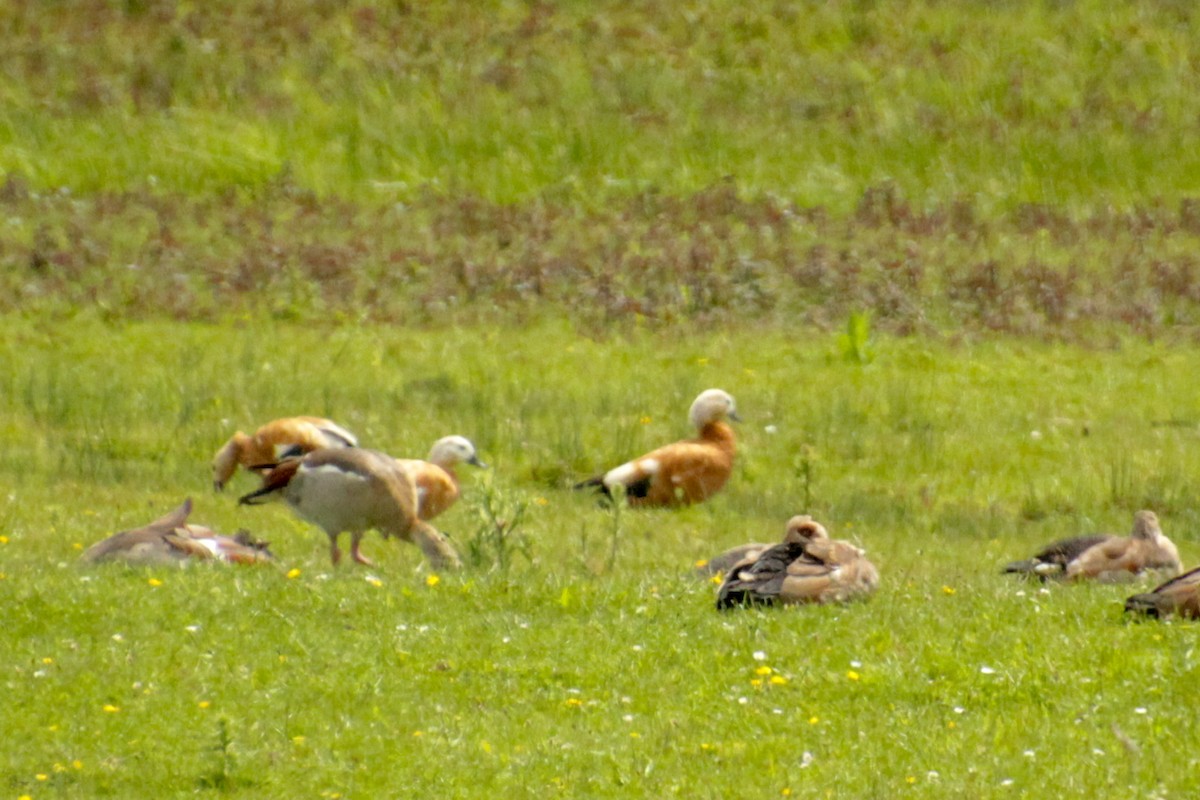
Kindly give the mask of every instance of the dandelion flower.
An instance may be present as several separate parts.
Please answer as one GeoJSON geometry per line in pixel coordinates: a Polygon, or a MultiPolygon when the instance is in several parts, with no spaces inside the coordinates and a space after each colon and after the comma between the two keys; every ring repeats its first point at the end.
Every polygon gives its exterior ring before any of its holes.
{"type": "Polygon", "coordinates": [[[286,574],[286,579],[294,579],[298,577],[302,574],[301,570],[298,568],[291,568],[286,574]]]}
{"type": "Polygon", "coordinates": [[[9,538],[6,536],[0,535],[0,545],[7,544],[9,543],[9,538]]]}
{"type": "Polygon", "coordinates": [[[857,681],[861,679],[859,673],[853,670],[851,670],[846,673],[846,678],[852,681],[857,681]]]}
{"type": "Polygon", "coordinates": [[[48,665],[55,663],[54,662],[53,658],[49,657],[45,657],[41,660],[43,664],[48,665]]]}
{"type": "Polygon", "coordinates": [[[72,767],[77,770],[82,770],[84,766],[83,762],[78,759],[72,760],[72,767]]]}
{"type": "Polygon", "coordinates": [[[159,587],[163,585],[163,583],[160,579],[154,578],[150,578],[147,583],[152,587],[159,587]]]}
{"type": "Polygon", "coordinates": [[[956,594],[956,589],[948,585],[942,585],[942,591],[945,595],[952,596],[956,594]]]}
{"type": "Polygon", "coordinates": [[[425,582],[428,587],[433,587],[437,585],[440,581],[440,577],[436,574],[431,574],[426,577],[425,582]]]}
{"type": "Polygon", "coordinates": [[[788,683],[788,679],[780,675],[773,675],[770,679],[770,683],[774,685],[784,685],[788,683]]]}
{"type": "Polygon", "coordinates": [[[46,773],[39,773],[35,775],[35,779],[40,782],[48,781],[49,777],[46,773]]]}
{"type": "Polygon", "coordinates": [[[763,680],[759,678],[755,678],[750,681],[751,685],[756,688],[760,688],[763,684],[763,680]]]}
{"type": "Polygon", "coordinates": [[[198,707],[201,709],[208,709],[211,705],[210,701],[205,700],[198,703],[198,707]]]}
{"type": "Polygon", "coordinates": [[[820,722],[820,718],[814,715],[810,717],[808,721],[810,725],[816,725],[820,722]]]}
{"type": "Polygon", "coordinates": [[[915,784],[917,780],[915,776],[910,775],[905,778],[906,783],[911,784],[909,785],[915,784]]]}
{"type": "Polygon", "coordinates": [[[112,704],[105,704],[103,707],[103,711],[107,713],[117,713],[120,711],[119,707],[112,704]]]}
{"type": "Polygon", "coordinates": [[[763,676],[771,674],[774,671],[771,667],[764,665],[756,668],[755,673],[757,675],[763,676]]]}

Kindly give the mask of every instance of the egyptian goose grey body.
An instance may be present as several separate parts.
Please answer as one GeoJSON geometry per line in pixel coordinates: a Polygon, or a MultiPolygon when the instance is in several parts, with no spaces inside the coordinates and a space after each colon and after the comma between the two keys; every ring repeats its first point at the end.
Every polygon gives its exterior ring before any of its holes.
{"type": "Polygon", "coordinates": [[[214,489],[221,491],[240,466],[261,471],[263,467],[273,465],[286,455],[299,455],[319,448],[356,447],[359,443],[354,435],[330,420],[307,416],[298,416],[273,420],[260,427],[250,436],[238,430],[217,452],[212,463],[214,489]]]}
{"type": "Polygon", "coordinates": [[[454,466],[463,462],[478,467],[487,467],[478,457],[475,447],[471,441],[463,436],[454,435],[441,438],[435,442],[426,460],[412,459],[399,459],[400,463],[414,476],[418,497],[418,514],[422,520],[431,520],[448,509],[460,498],[460,483],[454,466]]]}
{"type": "Polygon", "coordinates": [[[386,538],[393,536],[417,544],[434,568],[458,568],[460,560],[452,545],[443,535],[417,515],[418,503],[415,479],[400,461],[377,451],[359,448],[324,448],[284,460],[265,475],[262,488],[239,499],[240,504],[256,505],[281,498],[302,518],[322,528],[329,538],[331,559],[335,565],[340,562],[339,534],[350,533],[352,558],[359,563],[370,565],[370,561],[360,552],[360,542],[368,530],[376,529],[386,538]]]}
{"type": "Polygon", "coordinates": [[[1142,510],[1135,514],[1132,534],[1127,537],[1111,535],[1092,535],[1069,538],[1052,543],[1030,559],[1009,563],[1003,572],[1032,575],[1043,579],[1055,577],[1070,580],[1095,580],[1105,582],[1120,581],[1147,571],[1161,572],[1168,575],[1175,575],[1182,569],[1176,545],[1162,533],[1157,516],[1152,511],[1142,510]]]}
{"type": "Polygon", "coordinates": [[[664,446],[579,484],[575,488],[598,487],[608,496],[621,490],[631,506],[676,506],[704,501],[721,490],[730,477],[736,451],[734,432],[725,420],[738,420],[734,398],[720,389],[709,389],[699,394],[690,408],[689,419],[698,432],[698,437],[664,446]]]}
{"type": "Polygon", "coordinates": [[[789,520],[783,542],[732,566],[718,592],[717,608],[723,609],[752,604],[820,604],[845,602],[867,596],[875,590],[879,581],[878,572],[862,550],[849,542],[831,539],[824,527],[805,514],[789,520]]]}
{"type": "Polygon", "coordinates": [[[1155,618],[1163,618],[1173,615],[1193,619],[1200,618],[1200,568],[1195,568],[1160,585],[1150,592],[1132,596],[1126,600],[1125,611],[1143,614],[1155,618]]]}
{"type": "Polygon", "coordinates": [[[89,548],[80,558],[87,563],[115,561],[141,565],[180,563],[192,560],[240,563],[257,563],[271,560],[272,556],[265,543],[254,541],[243,531],[232,537],[218,534],[203,526],[186,523],[193,506],[189,497],[177,509],[145,526],[115,534],[89,548]]]}

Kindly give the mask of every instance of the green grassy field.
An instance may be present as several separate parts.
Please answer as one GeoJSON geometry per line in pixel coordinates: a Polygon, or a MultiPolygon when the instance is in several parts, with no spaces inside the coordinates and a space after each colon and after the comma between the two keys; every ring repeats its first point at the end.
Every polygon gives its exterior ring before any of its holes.
{"type": "Polygon", "coordinates": [[[0,797],[635,797],[1187,797],[1194,793],[1197,667],[1192,625],[1128,623],[1120,608],[1133,586],[1038,586],[1007,580],[998,567],[1059,536],[1128,529],[1135,509],[1154,508],[1189,567],[1200,561],[1198,328],[1200,321],[1199,13],[1187,2],[871,3],[579,2],[208,4],[128,1],[0,4],[0,602],[6,629],[0,636],[0,797]],[[464,472],[464,499],[438,522],[471,558],[462,574],[430,574],[415,547],[369,539],[376,568],[329,567],[324,535],[279,507],[237,507],[252,478],[214,495],[207,462],[232,431],[300,412],[332,417],[387,453],[419,457],[442,434],[467,434],[493,468],[464,472]],[[798,511],[867,548],[884,578],[875,598],[849,607],[720,613],[691,566],[733,544],[775,538],[798,511]],[[734,393],[744,418],[734,479],[711,503],[678,511],[610,512],[569,485],[687,431],[687,404],[712,385],[734,393]],[[279,563],[259,569],[85,569],[77,559],[89,543],[165,514],[190,495],[196,521],[269,539],[279,563]],[[501,538],[493,519],[519,523],[501,538]]]}
{"type": "Polygon", "coordinates": [[[1040,586],[1007,580],[997,568],[1051,538],[1100,529],[1125,531],[1136,508],[1155,507],[1190,565],[1197,557],[1195,353],[1131,340],[1117,349],[1083,350],[1020,341],[955,347],[888,338],[875,341],[869,366],[848,358],[836,336],[797,340],[773,329],[594,341],[558,324],[523,332],[176,325],[40,325],[8,321],[0,424],[5,432],[1,601],[6,612],[3,782],[11,796],[374,796],[415,793],[595,796],[625,795],[741,796],[1037,796],[1050,781],[1066,797],[1187,794],[1194,770],[1196,659],[1190,625],[1127,624],[1120,607],[1131,586],[1040,586]],[[502,570],[487,556],[463,574],[430,577],[416,548],[370,539],[377,568],[329,568],[323,535],[277,507],[250,510],[209,489],[207,460],[232,429],[296,409],[331,415],[389,453],[418,454],[445,432],[471,435],[493,469],[465,475],[465,499],[439,522],[463,548],[483,534],[483,500],[526,515],[516,533],[526,547],[502,570]],[[804,509],[867,548],[884,576],[877,596],[852,607],[717,613],[713,587],[690,576],[693,563],[735,543],[778,536],[788,516],[804,509]],[[729,489],[701,508],[612,514],[567,487],[571,480],[685,431],[686,404],[705,386],[722,385],[739,398],[741,455],[729,489]],[[195,519],[226,531],[242,526],[271,541],[279,567],[175,570],[80,567],[80,547],[165,512],[188,494],[196,501],[195,519]]]}

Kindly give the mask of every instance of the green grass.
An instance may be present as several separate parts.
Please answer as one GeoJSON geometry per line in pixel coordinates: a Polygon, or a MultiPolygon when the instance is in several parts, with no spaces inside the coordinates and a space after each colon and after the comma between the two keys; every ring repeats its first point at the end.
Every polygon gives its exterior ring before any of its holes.
{"type": "Polygon", "coordinates": [[[686,195],[733,175],[744,190],[847,212],[869,187],[891,179],[920,204],[976,199],[990,211],[1032,202],[1091,209],[1192,196],[1199,157],[1188,132],[1200,110],[1195,64],[1200,19],[1188,3],[1014,2],[989,4],[836,2],[762,5],[693,0],[685,3],[492,2],[460,5],[360,3],[293,10],[225,2],[183,7],[158,2],[67,4],[11,3],[0,15],[0,28],[12,45],[0,99],[0,172],[26,175],[38,185],[88,191],[157,185],[190,192],[260,185],[284,170],[321,195],[411,199],[426,188],[505,201],[577,193],[595,205],[648,187],[686,195]]]}
{"type": "Polygon", "coordinates": [[[353,797],[436,792],[449,796],[728,796],[891,797],[1037,797],[1051,784],[1065,797],[1187,794],[1194,769],[1196,658],[1190,625],[1126,624],[1121,615],[1126,586],[1038,586],[1007,581],[997,567],[1051,538],[1100,529],[1125,531],[1136,508],[1156,508],[1189,565],[1196,562],[1197,372],[1190,348],[1131,341],[1100,350],[997,339],[964,346],[876,337],[869,365],[847,355],[837,334],[800,339],[769,329],[589,340],[565,325],[420,331],[365,327],[46,324],[3,320],[2,403],[0,597],[7,625],[0,650],[8,699],[0,714],[9,744],[0,760],[0,781],[10,797],[188,795],[353,797]],[[465,473],[465,499],[439,522],[462,545],[478,535],[485,484],[498,504],[528,506],[519,529],[530,549],[506,570],[475,569],[430,583],[416,548],[372,538],[366,548],[379,567],[330,569],[321,533],[278,508],[245,509],[233,497],[254,483],[244,475],[226,496],[209,492],[207,460],[232,429],[297,411],[331,415],[386,452],[418,455],[443,433],[470,435],[493,470],[465,473]],[[688,575],[692,563],[735,543],[778,536],[788,516],[803,509],[867,548],[884,577],[876,597],[851,607],[718,614],[712,588],[688,575]],[[566,486],[574,479],[684,432],[687,403],[710,384],[734,392],[744,417],[737,471],[726,491],[701,507],[611,515],[566,486]],[[83,569],[79,547],[159,515],[190,493],[197,520],[227,531],[243,525],[271,542],[280,566],[260,569],[83,569]]]}

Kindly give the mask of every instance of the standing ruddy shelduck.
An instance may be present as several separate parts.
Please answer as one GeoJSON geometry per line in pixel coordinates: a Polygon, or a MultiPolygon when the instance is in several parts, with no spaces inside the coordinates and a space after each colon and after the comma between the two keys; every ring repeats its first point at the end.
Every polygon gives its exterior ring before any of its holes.
{"type": "Polygon", "coordinates": [[[305,415],[274,420],[262,426],[251,437],[239,430],[217,452],[212,463],[214,489],[221,491],[240,465],[249,469],[261,469],[274,464],[286,455],[297,455],[321,448],[356,447],[358,442],[354,435],[330,420],[305,415]]]}
{"type": "Polygon", "coordinates": [[[1195,568],[1158,586],[1150,592],[1131,596],[1126,600],[1125,611],[1139,613],[1156,618],[1162,618],[1173,615],[1193,619],[1200,618],[1200,568],[1195,568]]]}
{"type": "Polygon", "coordinates": [[[846,541],[831,539],[824,527],[805,514],[790,519],[782,543],[743,560],[731,567],[718,592],[717,609],[727,609],[738,605],[761,604],[792,604],[845,602],[866,596],[876,589],[879,579],[878,572],[861,549],[846,541]]]}
{"type": "Polygon", "coordinates": [[[386,538],[392,536],[418,544],[434,568],[458,568],[461,564],[457,554],[447,538],[418,516],[418,498],[414,476],[400,461],[378,451],[356,448],[324,448],[282,461],[265,475],[263,488],[239,498],[239,503],[253,505],[283,499],[299,516],[323,529],[329,538],[332,563],[338,564],[342,555],[336,540],[343,531],[351,535],[351,556],[357,563],[372,564],[360,551],[361,540],[368,530],[376,529],[386,538]]]}
{"type": "Polygon", "coordinates": [[[488,466],[479,459],[474,444],[468,439],[458,434],[441,438],[435,442],[426,460],[412,459],[399,459],[400,463],[414,476],[418,498],[418,516],[424,520],[430,520],[444,512],[456,502],[460,495],[459,480],[454,468],[460,462],[483,468],[488,466]]]}
{"type": "Polygon", "coordinates": [[[177,509],[143,527],[118,533],[90,547],[81,557],[86,562],[121,561],[126,563],[143,565],[186,562],[190,560],[212,560],[239,563],[257,563],[271,560],[272,556],[265,543],[253,541],[244,530],[232,537],[217,534],[203,526],[186,523],[193,506],[189,497],[177,509]]]}
{"type": "Polygon", "coordinates": [[[739,421],[733,397],[720,389],[707,389],[696,398],[689,411],[689,419],[699,433],[697,438],[678,442],[662,447],[610,470],[602,475],[577,484],[575,488],[599,487],[609,496],[621,486],[631,506],[670,506],[700,502],[717,493],[726,483],[731,473],[736,449],[735,437],[726,419],[739,421]]]}
{"type": "Polygon", "coordinates": [[[1175,576],[1182,568],[1176,546],[1162,533],[1157,516],[1150,510],[1141,510],[1135,514],[1132,534],[1127,537],[1103,534],[1075,537],[1054,542],[1036,554],[1033,558],[1008,564],[1002,571],[1036,576],[1042,578],[1058,577],[1073,580],[1092,579],[1107,582],[1119,581],[1146,571],[1156,571],[1175,576]]]}

